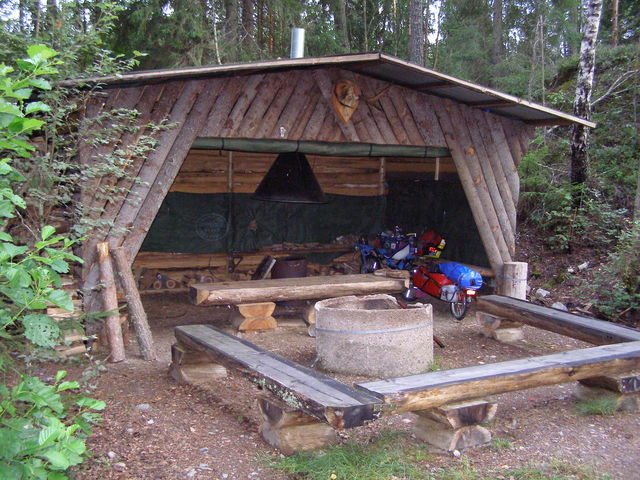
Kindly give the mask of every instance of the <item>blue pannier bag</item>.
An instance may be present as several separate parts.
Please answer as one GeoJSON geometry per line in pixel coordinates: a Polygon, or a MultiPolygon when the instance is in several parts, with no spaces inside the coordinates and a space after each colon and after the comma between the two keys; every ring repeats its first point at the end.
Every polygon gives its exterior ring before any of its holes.
{"type": "Polygon", "coordinates": [[[471,289],[475,290],[480,289],[483,283],[482,276],[477,272],[463,265],[453,262],[447,263],[439,264],[439,270],[458,286],[465,289],[471,289]]]}

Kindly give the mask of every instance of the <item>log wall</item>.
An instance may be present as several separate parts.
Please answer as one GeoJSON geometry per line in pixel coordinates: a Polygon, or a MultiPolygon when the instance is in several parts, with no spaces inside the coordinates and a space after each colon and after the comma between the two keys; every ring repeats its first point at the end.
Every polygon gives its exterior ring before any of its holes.
{"type": "MultiPolygon", "coordinates": [[[[107,177],[94,184],[132,188],[125,201],[115,201],[102,195],[91,195],[91,189],[83,189],[82,200],[96,212],[94,218],[114,226],[106,233],[93,233],[82,254],[84,259],[83,276],[85,288],[96,285],[95,244],[105,239],[114,247],[123,246],[129,259],[134,259],[168,191],[213,192],[223,191],[250,192],[270,163],[245,153],[225,158],[218,152],[201,153],[190,149],[197,137],[223,137],[369,143],[379,144],[446,147],[451,151],[452,160],[441,159],[440,172],[456,170],[463,184],[493,269],[499,272],[504,261],[510,261],[514,250],[515,210],[519,189],[516,167],[526,148],[532,129],[529,125],[490,114],[461,104],[336,68],[319,68],[203,79],[173,80],[155,84],[108,89],[87,104],[85,118],[89,119],[113,108],[131,108],[140,111],[140,130],[125,133],[113,143],[92,149],[86,144],[79,145],[79,161],[86,164],[116,148],[123,150],[142,135],[151,133],[145,125],[149,121],[160,122],[164,119],[175,126],[156,135],[159,146],[144,159],[129,153],[126,178],[116,181],[107,177]],[[339,79],[349,79],[361,87],[360,104],[349,121],[342,122],[332,108],[331,99],[334,82],[339,79]]],[[[328,157],[311,159],[321,184],[328,193],[366,195],[383,194],[381,171],[425,172],[436,168],[433,160],[411,159],[341,159],[328,157]]]]}
{"type": "MultiPolygon", "coordinates": [[[[439,175],[457,172],[452,158],[409,158],[339,157],[307,155],[310,164],[324,192],[331,194],[358,196],[378,196],[386,193],[384,184],[387,173],[426,174],[434,175],[437,169],[439,175]]],[[[270,154],[191,149],[188,153],[180,170],[169,191],[188,193],[253,193],[278,154],[270,154]]]]}

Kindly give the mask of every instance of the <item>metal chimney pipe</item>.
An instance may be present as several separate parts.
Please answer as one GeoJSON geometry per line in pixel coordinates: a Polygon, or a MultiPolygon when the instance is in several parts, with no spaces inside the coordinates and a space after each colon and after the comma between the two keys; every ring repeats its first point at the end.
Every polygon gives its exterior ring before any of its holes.
{"type": "Polygon", "coordinates": [[[291,37],[290,58],[304,58],[304,48],[305,30],[302,28],[292,28],[291,33],[291,37]]]}

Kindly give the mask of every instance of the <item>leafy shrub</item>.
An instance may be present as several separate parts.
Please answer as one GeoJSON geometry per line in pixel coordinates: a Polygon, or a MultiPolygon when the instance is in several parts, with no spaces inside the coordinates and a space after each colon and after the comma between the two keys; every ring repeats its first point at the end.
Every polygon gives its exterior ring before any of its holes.
{"type": "Polygon", "coordinates": [[[631,223],[623,229],[613,250],[608,254],[607,261],[603,264],[602,268],[594,277],[590,284],[583,286],[579,294],[591,298],[594,305],[603,316],[610,319],[619,319],[624,313],[631,318],[640,312],[640,220],[631,223]]]}
{"type": "MultiPolygon", "coordinates": [[[[81,260],[68,251],[74,242],[56,234],[54,227],[46,226],[33,232],[37,240],[32,244],[24,244],[7,232],[13,222],[21,220],[22,211],[28,207],[25,200],[15,192],[24,179],[10,164],[12,157],[28,159],[34,148],[26,139],[44,125],[44,121],[31,117],[51,110],[44,102],[31,100],[35,90],[46,90],[52,87],[44,77],[56,72],[51,63],[57,52],[43,45],[35,45],[28,48],[28,57],[17,62],[18,72],[7,66],[0,66],[0,147],[4,156],[0,161],[0,340],[0,369],[6,369],[10,351],[25,338],[37,346],[51,349],[59,342],[60,330],[57,323],[41,311],[52,304],[73,312],[73,304],[69,295],[60,288],[60,274],[69,272],[69,262],[81,260]]],[[[67,478],[64,472],[81,462],[86,449],[83,438],[90,433],[90,426],[100,418],[94,411],[104,409],[104,402],[83,397],[74,399],[64,392],[79,388],[78,382],[61,382],[67,372],[59,371],[53,385],[47,385],[36,377],[23,375],[14,387],[0,383],[0,478],[58,480],[67,478]]]]}
{"type": "Polygon", "coordinates": [[[79,383],[63,381],[66,371],[58,371],[54,385],[47,385],[36,377],[23,376],[18,384],[10,389],[0,384],[0,478],[20,480],[29,479],[63,480],[68,478],[64,473],[69,467],[81,463],[86,449],[84,438],[91,433],[90,426],[98,420],[100,416],[95,412],[105,408],[105,402],[84,397],[75,398],[62,392],[79,388],[79,383]]]}

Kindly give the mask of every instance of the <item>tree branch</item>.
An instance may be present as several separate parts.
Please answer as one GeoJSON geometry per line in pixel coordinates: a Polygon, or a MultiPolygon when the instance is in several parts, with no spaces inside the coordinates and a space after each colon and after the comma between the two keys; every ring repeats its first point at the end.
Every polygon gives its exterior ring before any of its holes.
{"type": "Polygon", "coordinates": [[[609,97],[612,93],[617,93],[613,91],[626,81],[636,75],[640,74],[640,68],[635,70],[631,70],[624,73],[617,78],[610,86],[605,93],[591,103],[592,107],[603,100],[609,97]]]}

